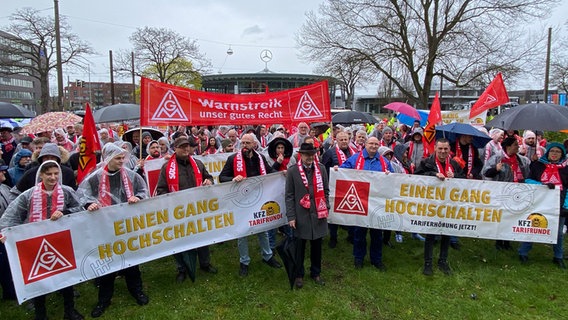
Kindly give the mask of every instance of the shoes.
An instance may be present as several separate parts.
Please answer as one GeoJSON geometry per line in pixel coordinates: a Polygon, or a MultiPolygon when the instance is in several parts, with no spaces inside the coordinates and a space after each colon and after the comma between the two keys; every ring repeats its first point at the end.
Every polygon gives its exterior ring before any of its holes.
{"type": "Polygon", "coordinates": [[[266,264],[273,268],[281,268],[282,266],[274,257],[273,255],[269,260],[263,260],[266,264]]]}
{"type": "Polygon", "coordinates": [[[337,244],[337,239],[335,238],[330,238],[328,245],[330,249],[336,248],[337,244]]]}
{"type": "Polygon", "coordinates": [[[438,267],[440,271],[441,271],[446,275],[451,275],[452,272],[451,269],[448,264],[447,261],[439,261],[438,263],[438,267]]]}
{"type": "Polygon", "coordinates": [[[294,282],[294,286],[298,289],[301,289],[303,286],[303,278],[296,278],[294,282]]]}
{"type": "Polygon", "coordinates": [[[81,314],[75,309],[71,309],[71,310],[65,312],[64,315],[64,320],[83,320],[84,318],[85,317],[81,314]]]}
{"type": "Polygon", "coordinates": [[[455,250],[460,250],[461,248],[461,246],[459,242],[451,242],[450,245],[450,247],[454,249],[455,250]]]}
{"type": "Polygon", "coordinates": [[[424,265],[423,274],[427,276],[431,276],[433,275],[433,271],[432,264],[430,263],[425,263],[424,265]]]}
{"type": "Polygon", "coordinates": [[[178,272],[177,276],[176,277],[176,282],[179,283],[183,283],[186,279],[187,276],[185,272],[178,272]]]}
{"type": "Polygon", "coordinates": [[[417,240],[424,242],[425,240],[425,238],[419,234],[417,233],[412,233],[412,239],[417,240]]]}
{"type": "Polygon", "coordinates": [[[218,270],[213,266],[210,264],[207,266],[201,267],[199,268],[205,272],[213,274],[217,274],[218,270]]]}
{"type": "Polygon", "coordinates": [[[245,277],[248,276],[248,265],[246,265],[242,263],[240,263],[240,269],[239,274],[241,277],[245,277]]]}
{"type": "Polygon", "coordinates": [[[325,285],[325,281],[318,275],[319,276],[312,277],[313,281],[318,285],[323,286],[325,285]]]}
{"type": "Polygon", "coordinates": [[[355,260],[354,263],[355,270],[356,269],[362,269],[363,267],[363,262],[359,260],[355,260]]]}
{"type": "Polygon", "coordinates": [[[141,306],[146,305],[149,303],[149,299],[147,295],[146,295],[141,291],[138,292],[138,293],[134,295],[134,297],[136,301],[137,304],[141,306]]]}
{"type": "Polygon", "coordinates": [[[566,266],[562,258],[553,258],[553,263],[556,265],[561,269],[566,269],[566,266]]]}
{"type": "Polygon", "coordinates": [[[102,316],[106,309],[107,307],[108,309],[109,304],[106,304],[98,303],[91,312],[91,317],[96,318],[102,316]]]}
{"type": "Polygon", "coordinates": [[[519,259],[521,262],[521,264],[528,264],[529,259],[528,256],[524,255],[519,255],[519,259]]]}
{"type": "Polygon", "coordinates": [[[395,240],[397,243],[401,243],[403,242],[403,238],[402,234],[395,234],[395,240]]]}
{"type": "Polygon", "coordinates": [[[381,262],[373,263],[373,266],[378,269],[378,270],[382,272],[386,272],[387,270],[386,266],[382,263],[382,260],[381,262]]]}

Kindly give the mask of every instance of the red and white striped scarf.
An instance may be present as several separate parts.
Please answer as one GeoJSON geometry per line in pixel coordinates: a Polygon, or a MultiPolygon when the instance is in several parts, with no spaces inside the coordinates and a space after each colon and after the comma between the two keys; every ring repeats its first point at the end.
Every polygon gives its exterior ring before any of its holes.
{"type": "MultiPolygon", "coordinates": [[[[166,174],[166,178],[168,186],[169,192],[174,192],[179,191],[179,170],[176,159],[176,154],[174,153],[169,160],[166,167],[167,169],[166,174]]],[[[192,166],[194,174],[196,186],[198,187],[202,185],[203,176],[195,160],[189,155],[189,161],[192,166]]]]}
{"type": "Polygon", "coordinates": [[[49,217],[56,211],[62,211],[64,207],[64,193],[60,184],[58,182],[55,186],[50,196],[46,191],[43,182],[39,182],[34,188],[31,199],[31,204],[29,212],[29,217],[28,221],[31,223],[45,220],[49,217]],[[48,213],[47,199],[48,195],[51,199],[51,212],[48,213]]]}
{"type": "MultiPolygon", "coordinates": [[[[316,208],[318,219],[324,219],[328,217],[329,213],[326,202],[325,197],[323,182],[322,174],[317,161],[314,161],[313,166],[314,166],[313,183],[316,208]]],[[[306,174],[304,170],[303,165],[301,161],[297,163],[302,181],[308,192],[306,195],[309,199],[309,186],[306,174]]]]}
{"type": "MultiPolygon", "coordinates": [[[[98,199],[100,207],[104,207],[112,205],[110,186],[108,168],[108,164],[103,169],[101,175],[99,183],[99,195],[98,199]]],[[[127,199],[133,196],[133,189],[132,184],[129,178],[128,178],[126,170],[123,168],[119,169],[122,183],[126,194],[127,199]]]]}
{"type": "MultiPolygon", "coordinates": [[[[234,177],[240,175],[243,177],[247,177],[246,166],[245,161],[244,163],[243,151],[241,151],[236,153],[234,160],[233,166],[234,172],[234,177]]],[[[267,173],[264,163],[263,159],[259,153],[253,150],[254,153],[258,156],[260,165],[260,175],[266,175],[267,173]]]]}

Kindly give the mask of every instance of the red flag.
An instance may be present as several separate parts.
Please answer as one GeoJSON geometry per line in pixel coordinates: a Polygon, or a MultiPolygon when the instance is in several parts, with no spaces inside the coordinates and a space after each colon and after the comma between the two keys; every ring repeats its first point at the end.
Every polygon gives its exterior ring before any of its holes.
{"type": "Polygon", "coordinates": [[[472,107],[470,113],[470,119],[478,115],[487,110],[509,102],[509,97],[502,78],[502,74],[498,73],[493,80],[472,107]]]}
{"type": "Polygon", "coordinates": [[[425,143],[424,147],[428,149],[428,154],[432,154],[434,150],[435,142],[435,126],[442,122],[441,107],[439,99],[438,93],[436,92],[434,100],[430,109],[430,111],[424,131],[424,137],[425,143]]]}
{"type": "Polygon", "coordinates": [[[100,145],[99,138],[92,113],[89,105],[87,102],[85,113],[83,130],[80,142],[79,153],[79,162],[77,176],[77,185],[96,167],[96,156],[95,151],[100,150],[100,145]]]}

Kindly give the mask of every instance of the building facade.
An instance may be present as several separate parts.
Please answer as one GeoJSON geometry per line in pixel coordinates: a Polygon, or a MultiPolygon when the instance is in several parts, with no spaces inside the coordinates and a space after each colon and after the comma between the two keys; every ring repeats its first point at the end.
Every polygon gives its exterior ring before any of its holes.
{"type": "MultiPolygon", "coordinates": [[[[67,109],[72,110],[79,110],[83,109],[86,102],[89,102],[92,108],[113,105],[111,83],[103,82],[85,82],[77,79],[76,81],[68,83],[64,90],[65,100],[64,98],[64,103],[67,109]]],[[[134,93],[135,87],[132,83],[114,83],[114,104],[123,103],[135,103],[134,93]]]]}

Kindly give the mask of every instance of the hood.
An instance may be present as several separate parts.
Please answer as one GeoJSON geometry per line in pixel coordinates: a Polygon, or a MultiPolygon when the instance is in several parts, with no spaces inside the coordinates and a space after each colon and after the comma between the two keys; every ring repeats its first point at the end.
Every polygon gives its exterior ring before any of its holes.
{"type": "Polygon", "coordinates": [[[541,162],[547,164],[549,163],[548,159],[548,155],[551,148],[555,147],[561,149],[562,151],[562,155],[558,163],[562,163],[566,158],[566,150],[563,144],[556,142],[551,142],[547,144],[547,145],[545,154],[538,160],[541,162]]]}
{"type": "Polygon", "coordinates": [[[402,144],[399,144],[395,146],[393,151],[394,153],[395,158],[402,162],[403,157],[404,153],[408,148],[406,145],[402,144]]]}
{"type": "Polygon", "coordinates": [[[19,163],[22,157],[30,157],[32,156],[32,152],[30,150],[26,149],[23,149],[14,155],[14,164],[19,167],[19,163]]]}
{"type": "Polygon", "coordinates": [[[293,153],[293,146],[291,142],[284,138],[278,137],[273,139],[272,139],[268,145],[268,153],[269,157],[274,158],[272,159],[277,158],[276,152],[276,148],[278,144],[284,144],[285,151],[284,152],[284,157],[291,157],[293,153]]]}

